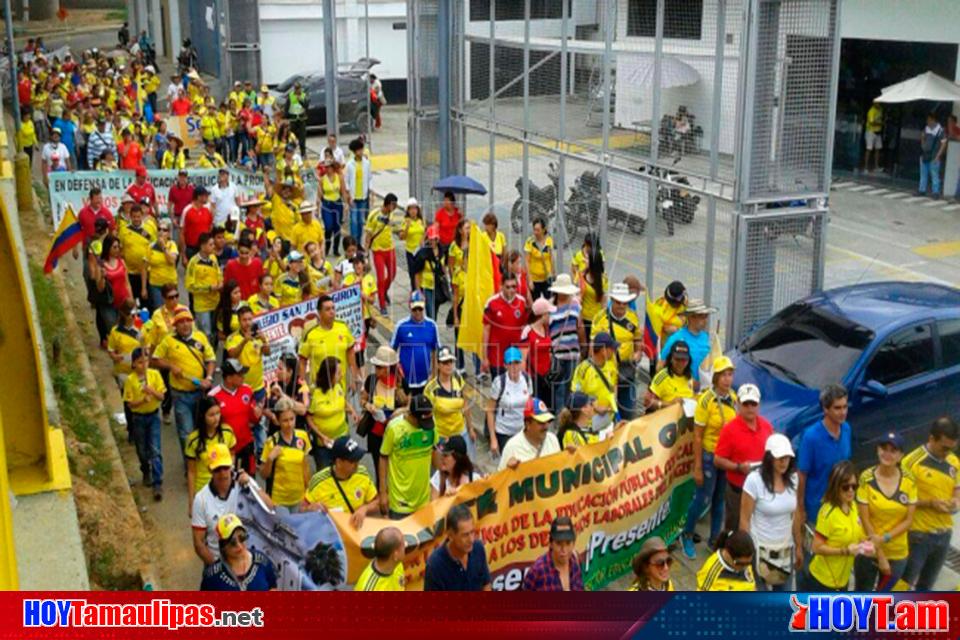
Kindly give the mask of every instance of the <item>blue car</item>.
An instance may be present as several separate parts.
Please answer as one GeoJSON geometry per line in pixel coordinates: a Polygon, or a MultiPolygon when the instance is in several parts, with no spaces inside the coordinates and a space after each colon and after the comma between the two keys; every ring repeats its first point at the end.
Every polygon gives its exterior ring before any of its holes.
{"type": "Polygon", "coordinates": [[[742,340],[730,356],[736,366],[735,385],[751,382],[759,386],[762,396],[761,412],[779,430],[795,441],[805,428],[823,416],[818,401],[819,389],[829,383],[841,382],[850,392],[848,422],[852,425],[854,461],[863,464],[875,462],[875,447],[881,436],[892,428],[903,435],[910,449],[926,441],[928,429],[936,417],[947,415],[960,419],[960,290],[936,284],[903,282],[882,282],[843,287],[819,293],[789,305],[742,340]]]}

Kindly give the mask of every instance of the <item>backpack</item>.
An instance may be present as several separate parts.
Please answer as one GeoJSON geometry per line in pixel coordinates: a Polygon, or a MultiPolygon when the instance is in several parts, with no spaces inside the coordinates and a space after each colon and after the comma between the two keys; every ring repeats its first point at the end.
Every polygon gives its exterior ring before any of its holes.
{"type": "MultiPolygon", "coordinates": [[[[505,391],[505,387],[507,382],[507,373],[503,373],[497,378],[500,382],[501,388],[495,400],[495,412],[499,409],[500,403],[505,391]]],[[[521,373],[529,389],[531,386],[531,379],[526,371],[522,371],[521,373]]]]}

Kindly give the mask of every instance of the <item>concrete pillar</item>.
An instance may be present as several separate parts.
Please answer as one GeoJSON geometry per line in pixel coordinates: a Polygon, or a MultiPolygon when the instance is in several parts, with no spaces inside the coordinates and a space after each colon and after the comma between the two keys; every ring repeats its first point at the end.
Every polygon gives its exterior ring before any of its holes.
{"type": "Polygon", "coordinates": [[[169,56],[175,60],[181,50],[181,43],[183,38],[181,30],[179,0],[168,0],[168,18],[170,33],[171,50],[169,56]]]}
{"type": "Polygon", "coordinates": [[[149,16],[150,28],[149,33],[154,45],[158,58],[165,56],[165,51],[163,39],[163,25],[161,13],[161,0],[149,0],[150,10],[149,16]]]}

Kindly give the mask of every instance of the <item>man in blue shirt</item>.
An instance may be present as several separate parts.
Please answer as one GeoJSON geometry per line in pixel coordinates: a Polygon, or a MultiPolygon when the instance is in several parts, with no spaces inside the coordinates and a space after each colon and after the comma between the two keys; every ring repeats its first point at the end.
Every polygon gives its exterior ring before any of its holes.
{"type": "Polygon", "coordinates": [[[61,141],[67,148],[70,153],[71,159],[71,166],[75,169],[77,166],[76,134],[78,127],[71,117],[71,112],[69,108],[65,108],[62,117],[55,119],[53,127],[61,129],[61,141]]]}
{"type": "Polygon", "coordinates": [[[446,518],[447,540],[430,554],[426,565],[424,591],[491,591],[491,577],[483,545],[477,538],[474,519],[467,505],[459,504],[450,509],[446,518]]]}
{"type": "Polygon", "coordinates": [[[425,315],[426,302],[421,292],[414,291],[410,299],[410,315],[397,324],[390,344],[398,353],[403,378],[404,390],[409,394],[421,394],[436,367],[436,352],[440,345],[438,329],[436,323],[425,315]]]}
{"type": "Polygon", "coordinates": [[[696,381],[701,362],[710,353],[710,336],[708,328],[709,314],[717,311],[716,308],[707,306],[702,300],[691,299],[683,313],[686,317],[686,325],[669,336],[661,348],[660,361],[662,367],[666,363],[666,359],[674,342],[684,340],[689,347],[691,359],[691,370],[696,381]]]}
{"type": "Polygon", "coordinates": [[[832,468],[837,462],[851,459],[851,427],[846,421],[848,409],[848,393],[841,384],[829,384],[821,390],[820,403],[824,413],[823,419],[805,429],[802,435],[798,449],[798,459],[797,466],[799,482],[797,492],[798,510],[803,521],[814,526],[832,468]]]}

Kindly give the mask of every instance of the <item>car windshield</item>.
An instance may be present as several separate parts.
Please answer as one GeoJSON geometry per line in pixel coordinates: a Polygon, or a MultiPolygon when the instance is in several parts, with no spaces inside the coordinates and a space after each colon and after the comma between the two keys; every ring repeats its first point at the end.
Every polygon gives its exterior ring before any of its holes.
{"type": "Polygon", "coordinates": [[[841,381],[875,336],[871,330],[834,314],[821,307],[814,307],[804,303],[796,303],[784,309],[742,342],[739,349],[748,359],[771,371],[775,375],[810,388],[819,388],[828,383],[841,381]]]}

